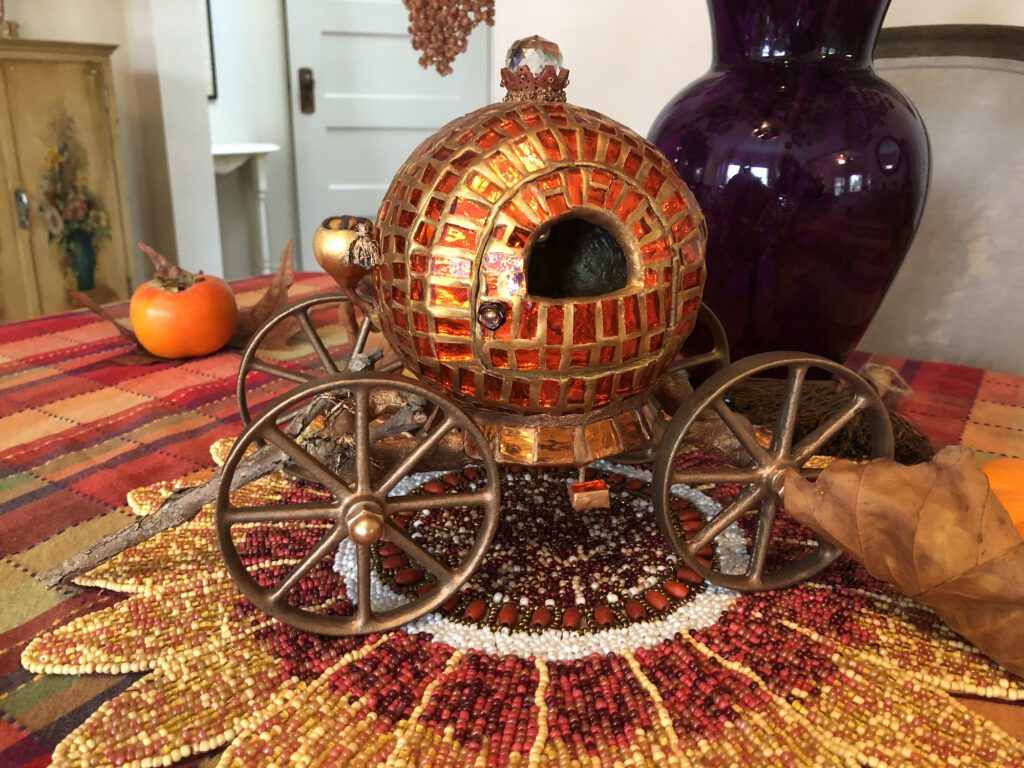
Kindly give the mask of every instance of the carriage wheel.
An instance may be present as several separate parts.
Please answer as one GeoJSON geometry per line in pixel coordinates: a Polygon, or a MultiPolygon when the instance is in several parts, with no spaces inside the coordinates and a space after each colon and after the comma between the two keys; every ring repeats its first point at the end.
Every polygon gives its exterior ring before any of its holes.
{"type": "MultiPolygon", "coordinates": [[[[236,398],[243,425],[248,425],[252,420],[247,389],[247,378],[251,372],[258,371],[297,384],[302,384],[322,376],[329,376],[345,369],[345,361],[335,360],[322,337],[310,318],[309,313],[313,308],[332,303],[343,304],[350,302],[345,294],[328,294],[307,298],[287,307],[271,318],[257,331],[245,349],[240,365],[236,386],[236,398]],[[289,319],[294,319],[298,324],[316,356],[322,372],[296,369],[263,360],[258,357],[260,346],[269,335],[289,319]]],[[[355,340],[350,355],[363,351],[370,328],[369,323],[365,317],[355,340]]]]}
{"type": "Polygon", "coordinates": [[[724,327],[719,319],[707,305],[702,303],[699,308],[696,325],[695,332],[699,332],[702,327],[710,337],[711,348],[704,352],[689,354],[680,353],[667,368],[670,373],[690,372],[700,367],[707,366],[712,373],[716,373],[730,364],[728,341],[724,327]]]}
{"type": "Polygon", "coordinates": [[[278,400],[244,430],[225,462],[216,505],[215,526],[227,569],[242,592],[264,612],[299,629],[332,636],[346,636],[391,630],[437,608],[460,588],[482,561],[498,525],[500,486],[497,465],[480,430],[458,406],[409,379],[384,373],[338,374],[301,385],[278,400]],[[275,446],[287,456],[302,477],[312,479],[331,499],[321,502],[238,507],[232,499],[231,484],[248,447],[260,440],[275,446]],[[297,522],[321,525],[325,530],[316,544],[277,582],[263,587],[244,565],[231,532],[236,525],[293,525],[297,522]],[[478,464],[486,476],[475,491],[423,495],[392,493],[402,480],[417,472],[423,461],[454,430],[460,431],[466,445],[483,458],[464,462],[478,464]],[[345,416],[350,432],[340,436],[352,450],[345,466],[313,456],[301,442],[278,426],[279,416],[322,398],[329,394],[346,407],[345,416]],[[472,542],[458,563],[445,562],[426,551],[405,529],[410,512],[443,507],[481,508],[484,514],[472,542]],[[289,596],[320,562],[332,557],[346,538],[355,546],[357,581],[345,587],[355,607],[353,615],[331,615],[289,602],[289,596]],[[380,542],[391,542],[428,574],[408,603],[388,608],[373,607],[371,596],[372,548],[380,542]],[[374,405],[411,399],[426,404],[427,417],[413,435],[405,431],[397,438],[387,422],[400,416],[374,405]],[[396,439],[404,440],[405,452],[382,465],[380,447],[396,439]]]}
{"type": "Polygon", "coordinates": [[[804,466],[858,414],[865,414],[871,437],[871,458],[892,458],[894,446],[893,430],[885,406],[868,382],[848,368],[820,357],[798,353],[766,353],[748,357],[708,378],[681,406],[669,424],[653,470],[653,492],[659,527],[681,558],[704,578],[730,589],[749,591],[785,588],[815,575],[838,557],[841,550],[819,537],[791,561],[768,572],[766,564],[773,540],[780,544],[776,524],[786,469],[798,469],[806,477],[814,480],[821,471],[804,466]],[[787,377],[769,447],[762,446],[748,421],[730,408],[727,400],[734,385],[769,371],[785,371],[787,377]],[[689,430],[700,417],[716,413],[741,446],[745,457],[734,466],[710,469],[680,469],[675,466],[689,430]],[[673,485],[740,485],[740,494],[714,517],[684,534],[677,528],[669,501],[673,485]],[[795,434],[804,383],[810,370],[827,375],[843,385],[850,398],[803,436],[795,434]],[[707,548],[736,522],[753,515],[757,516],[745,572],[722,572],[707,555],[707,548]]]}

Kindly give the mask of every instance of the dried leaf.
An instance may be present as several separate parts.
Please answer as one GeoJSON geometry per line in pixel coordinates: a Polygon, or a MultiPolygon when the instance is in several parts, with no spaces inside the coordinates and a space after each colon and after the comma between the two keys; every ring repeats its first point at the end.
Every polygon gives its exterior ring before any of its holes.
{"type": "Polygon", "coordinates": [[[791,470],[786,476],[785,507],[793,517],[850,553],[876,578],[888,582],[903,593],[931,607],[952,628],[1013,673],[1024,677],[1024,544],[1004,506],[999,502],[969,448],[947,447],[930,462],[908,467],[887,459],[864,463],[836,460],[813,484],[791,470]]]}
{"type": "MultiPolygon", "coordinates": [[[[245,347],[251,338],[264,323],[288,304],[288,291],[294,282],[293,244],[289,242],[281,256],[278,269],[266,291],[256,304],[240,309],[235,333],[228,345],[240,349],[245,347]]],[[[297,323],[283,323],[263,341],[266,348],[274,348],[286,345],[288,339],[298,331],[297,323]]]]}
{"type": "Polygon", "coordinates": [[[113,324],[121,336],[135,344],[138,345],[138,340],[134,332],[129,328],[121,324],[100,305],[87,295],[76,290],[71,290],[69,293],[78,303],[103,319],[108,321],[113,324]]]}
{"type": "Polygon", "coordinates": [[[138,246],[141,251],[147,255],[154,267],[156,277],[162,279],[170,281],[177,280],[186,274],[184,270],[176,264],[172,262],[149,245],[141,241],[138,246]]]}

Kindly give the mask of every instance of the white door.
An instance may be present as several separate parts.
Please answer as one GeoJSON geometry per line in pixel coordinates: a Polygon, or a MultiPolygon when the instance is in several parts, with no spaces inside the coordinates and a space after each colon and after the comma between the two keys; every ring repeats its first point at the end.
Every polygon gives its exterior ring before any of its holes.
{"type": "Polygon", "coordinates": [[[315,268],[309,246],[315,229],[324,218],[341,213],[375,218],[382,197],[400,165],[423,139],[448,121],[489,103],[489,29],[482,24],[472,35],[467,51],[455,60],[453,73],[445,77],[420,67],[410,42],[408,13],[401,0],[287,0],[287,15],[292,113],[301,243],[299,248],[305,268],[315,268]],[[304,114],[301,103],[300,69],[312,70],[314,111],[304,114]]]}

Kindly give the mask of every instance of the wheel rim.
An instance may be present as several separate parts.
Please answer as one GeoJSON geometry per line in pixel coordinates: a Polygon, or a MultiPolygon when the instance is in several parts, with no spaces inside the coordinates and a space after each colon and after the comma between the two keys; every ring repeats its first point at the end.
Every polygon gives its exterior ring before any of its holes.
{"type": "MultiPolygon", "coordinates": [[[[308,298],[286,307],[262,325],[247,345],[243,354],[236,383],[236,398],[243,425],[251,424],[252,419],[246,382],[250,373],[259,372],[296,384],[303,384],[318,378],[318,374],[291,368],[260,360],[257,354],[261,345],[268,335],[289,318],[294,318],[311,346],[324,375],[333,375],[344,369],[345,365],[334,360],[323,338],[309,317],[310,310],[319,306],[332,303],[349,303],[349,298],[343,294],[328,294],[308,298]]],[[[362,349],[358,338],[353,347],[352,354],[362,349]]]]}
{"type": "Polygon", "coordinates": [[[796,469],[811,480],[821,471],[804,467],[809,460],[859,413],[866,414],[871,434],[871,458],[892,458],[894,446],[892,427],[885,406],[866,380],[844,366],[816,356],[797,353],[768,353],[748,357],[708,378],[678,410],[668,428],[653,469],[656,514],[662,531],[682,560],[707,580],[738,591],[754,591],[787,587],[811,577],[833,562],[842,553],[834,545],[815,535],[816,549],[784,566],[768,573],[766,566],[787,469],[796,469]],[[749,457],[746,467],[678,470],[673,465],[688,432],[700,416],[711,410],[719,417],[749,457]],[[788,371],[770,447],[762,446],[746,420],[730,408],[724,399],[735,384],[779,367],[788,371]],[[737,497],[700,528],[683,534],[675,526],[669,504],[673,484],[693,485],[735,483],[745,487],[737,497]],[[837,408],[816,427],[794,444],[795,428],[803,386],[810,369],[822,369],[849,388],[850,399],[837,408]],[[748,569],[742,574],[722,573],[706,557],[707,548],[736,522],[756,512],[757,526],[752,539],[748,569]]]}
{"type": "Polygon", "coordinates": [[[339,374],[303,385],[275,402],[272,407],[248,426],[233,447],[224,465],[216,505],[215,526],[227,569],[242,592],[264,612],[299,629],[334,636],[363,634],[390,630],[435,609],[456,592],[480,564],[496,531],[499,513],[500,485],[496,464],[479,429],[457,406],[410,380],[386,374],[339,374]],[[346,390],[355,407],[354,444],[355,476],[347,481],[308,452],[278,425],[278,416],[310,398],[346,390]],[[276,446],[300,468],[303,475],[322,485],[333,497],[329,502],[237,508],[230,499],[232,478],[248,447],[259,439],[276,446]],[[279,523],[316,520],[330,520],[330,529],[286,575],[271,587],[261,587],[243,563],[230,532],[233,526],[250,523],[279,523]],[[423,496],[389,496],[399,481],[415,472],[417,464],[452,430],[460,430],[480,454],[487,481],[480,491],[423,496]],[[374,479],[371,464],[372,431],[370,397],[377,390],[397,391],[425,398],[441,418],[428,420],[413,450],[374,479]],[[473,544],[455,567],[442,562],[418,545],[397,521],[397,513],[413,509],[427,509],[440,506],[481,507],[485,513],[473,544]],[[356,608],[353,616],[326,615],[287,603],[287,596],[314,567],[334,553],[344,539],[351,538],[356,548],[357,584],[345,586],[356,608]],[[371,547],[379,541],[392,542],[434,579],[435,588],[396,608],[374,611],[370,595],[371,547]]]}
{"type": "Polygon", "coordinates": [[[706,352],[684,356],[681,351],[668,367],[669,373],[676,373],[689,372],[703,366],[712,366],[712,370],[716,373],[728,366],[730,361],[728,341],[724,327],[719,319],[712,310],[702,303],[699,308],[696,325],[705,327],[711,335],[712,348],[706,352]]]}

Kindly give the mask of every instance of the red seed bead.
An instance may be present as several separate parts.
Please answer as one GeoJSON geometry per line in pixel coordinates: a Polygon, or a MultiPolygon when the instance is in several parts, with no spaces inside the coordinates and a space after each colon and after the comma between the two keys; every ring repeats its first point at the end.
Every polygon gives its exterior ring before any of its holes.
{"type": "Polygon", "coordinates": [[[645,594],[645,599],[654,611],[663,611],[669,604],[669,600],[660,592],[656,590],[648,590],[645,594]]]}
{"type": "Polygon", "coordinates": [[[549,626],[552,618],[550,610],[546,607],[540,607],[532,614],[530,621],[531,626],[541,628],[545,628],[549,626]]]}
{"type": "Polygon", "coordinates": [[[647,612],[642,603],[634,599],[628,599],[625,604],[625,611],[630,620],[635,621],[645,618],[647,616],[647,612]]]}
{"type": "Polygon", "coordinates": [[[455,487],[459,485],[461,481],[458,475],[451,473],[442,476],[441,480],[446,484],[451,487],[455,487]]]}
{"type": "Polygon", "coordinates": [[[418,596],[424,596],[434,591],[436,587],[436,582],[432,581],[425,581],[417,587],[416,592],[418,596]]]}
{"type": "Polygon", "coordinates": [[[677,579],[685,583],[695,585],[703,583],[704,578],[692,568],[688,566],[683,566],[678,568],[675,575],[677,579]]]}
{"type": "Polygon", "coordinates": [[[471,480],[475,479],[478,473],[476,469],[472,467],[468,467],[463,470],[463,474],[466,479],[471,480]]]}
{"type": "Polygon", "coordinates": [[[581,616],[579,609],[574,607],[571,607],[564,612],[562,619],[562,626],[566,629],[575,629],[579,627],[581,616]]]}
{"type": "Polygon", "coordinates": [[[484,616],[486,612],[487,606],[484,600],[478,599],[471,602],[466,608],[464,612],[464,617],[471,622],[479,622],[484,616]]]}
{"type": "Polygon", "coordinates": [[[612,626],[615,622],[615,617],[610,607],[606,605],[599,605],[594,610],[594,617],[595,623],[599,626],[605,627],[612,626]]]}
{"type": "Polygon", "coordinates": [[[387,557],[384,557],[381,561],[382,567],[388,570],[395,570],[403,568],[408,565],[408,560],[403,554],[398,554],[387,557]]]}
{"type": "Polygon", "coordinates": [[[671,596],[677,599],[683,599],[687,597],[689,593],[689,587],[679,582],[671,580],[666,580],[663,585],[663,589],[671,596]]]}
{"type": "Polygon", "coordinates": [[[514,605],[510,604],[505,604],[500,610],[498,614],[497,621],[500,626],[510,627],[515,625],[518,619],[517,611],[514,605]]]}
{"type": "Polygon", "coordinates": [[[441,606],[443,612],[448,614],[455,610],[459,603],[460,599],[460,595],[457,593],[447,599],[441,606]]]}
{"type": "Polygon", "coordinates": [[[442,482],[435,480],[427,482],[423,486],[423,490],[429,493],[436,494],[440,494],[445,492],[446,488],[442,482]]]}
{"type": "Polygon", "coordinates": [[[383,558],[395,555],[401,554],[402,550],[395,544],[391,542],[386,542],[379,545],[378,550],[378,555],[383,558]]]}
{"type": "Polygon", "coordinates": [[[411,586],[420,582],[425,575],[423,570],[418,568],[407,568],[397,572],[394,576],[395,583],[401,586],[411,586]]]}

